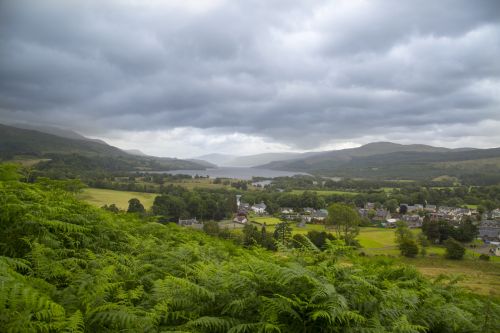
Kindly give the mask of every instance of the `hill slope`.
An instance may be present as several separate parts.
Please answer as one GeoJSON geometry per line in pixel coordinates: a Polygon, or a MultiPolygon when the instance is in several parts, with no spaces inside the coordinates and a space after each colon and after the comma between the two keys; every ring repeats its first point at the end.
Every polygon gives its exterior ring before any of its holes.
{"type": "Polygon", "coordinates": [[[383,142],[378,142],[365,145],[361,147],[321,153],[304,158],[295,159],[290,161],[278,161],[263,165],[258,167],[280,170],[309,172],[321,175],[367,178],[392,179],[426,179],[444,175],[449,175],[459,177],[481,174],[485,175],[500,172],[500,164],[496,159],[500,158],[500,148],[486,149],[474,149],[470,148],[452,149],[422,145],[405,145],[383,142]],[[476,160],[481,160],[481,163],[475,163],[476,160]]]}
{"type": "Polygon", "coordinates": [[[204,169],[204,167],[196,163],[178,159],[131,155],[118,148],[93,140],[84,140],[67,138],[38,131],[18,128],[0,124],[0,159],[7,160],[20,156],[38,158],[47,158],[52,161],[42,163],[42,167],[48,169],[52,167],[69,170],[79,169],[83,171],[116,171],[149,170],[196,169],[204,169]]]}
{"type": "Polygon", "coordinates": [[[443,332],[443,328],[453,327],[453,332],[499,332],[500,306],[497,301],[467,293],[444,279],[430,282],[410,266],[393,264],[390,260],[350,257],[338,264],[339,255],[347,250],[333,242],[326,252],[303,248],[299,256],[291,249],[278,256],[260,249],[246,249],[229,241],[211,237],[199,231],[139,219],[135,214],[112,214],[80,202],[72,194],[54,190],[41,184],[29,184],[0,180],[0,196],[4,205],[0,220],[0,296],[0,332],[301,332],[443,332]]]}

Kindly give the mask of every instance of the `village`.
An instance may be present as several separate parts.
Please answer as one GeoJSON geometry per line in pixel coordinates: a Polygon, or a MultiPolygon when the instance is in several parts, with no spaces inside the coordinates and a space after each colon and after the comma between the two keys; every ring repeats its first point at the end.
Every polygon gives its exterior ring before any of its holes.
{"type": "MultiPolygon", "coordinates": [[[[365,222],[365,226],[384,228],[396,228],[397,221],[404,221],[410,229],[421,228],[426,217],[433,222],[444,221],[453,227],[458,227],[467,220],[473,221],[478,230],[477,239],[482,241],[488,248],[490,254],[500,256],[500,208],[495,209],[490,212],[481,214],[475,209],[456,207],[438,206],[430,204],[417,204],[411,205],[403,203],[392,213],[386,208],[379,204],[368,202],[361,208],[357,208],[360,218],[365,222]]],[[[305,207],[299,210],[288,207],[281,207],[274,217],[293,223],[299,228],[303,228],[311,224],[324,225],[328,216],[328,210],[305,207]]],[[[263,202],[252,204],[241,201],[241,195],[237,195],[237,205],[238,209],[232,221],[233,225],[237,224],[241,226],[248,224],[262,224],[254,221],[255,217],[262,217],[271,216],[267,211],[267,205],[263,202]]],[[[203,228],[203,223],[193,219],[179,220],[178,224],[199,229],[203,228]]]]}

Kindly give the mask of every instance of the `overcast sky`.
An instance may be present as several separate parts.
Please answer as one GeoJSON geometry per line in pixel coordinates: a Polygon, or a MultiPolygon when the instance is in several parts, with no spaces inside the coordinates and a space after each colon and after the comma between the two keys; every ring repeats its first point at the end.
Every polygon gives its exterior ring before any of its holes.
{"type": "Polygon", "coordinates": [[[375,1],[207,0],[80,0],[0,0],[0,123],[36,123],[73,129],[88,136],[101,138],[122,148],[136,148],[153,155],[185,157],[215,152],[241,154],[275,151],[300,151],[351,147],[374,141],[392,141],[402,143],[422,143],[450,147],[500,147],[500,1],[394,0],[375,1]]]}

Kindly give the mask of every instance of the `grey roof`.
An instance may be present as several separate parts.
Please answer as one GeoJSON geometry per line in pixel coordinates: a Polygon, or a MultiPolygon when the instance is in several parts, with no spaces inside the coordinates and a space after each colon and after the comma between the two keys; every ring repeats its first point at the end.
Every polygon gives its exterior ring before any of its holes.
{"type": "Polygon", "coordinates": [[[251,207],[255,207],[254,208],[266,209],[267,206],[262,202],[263,203],[256,204],[251,207]]]}

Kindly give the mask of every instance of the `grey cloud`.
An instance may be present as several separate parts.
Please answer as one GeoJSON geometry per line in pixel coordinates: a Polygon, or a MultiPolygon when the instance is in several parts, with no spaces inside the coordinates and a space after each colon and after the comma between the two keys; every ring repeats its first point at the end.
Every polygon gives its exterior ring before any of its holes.
{"type": "Polygon", "coordinates": [[[500,88],[500,8],[499,1],[334,1],[256,1],[244,2],[222,1],[207,9],[185,8],[182,2],[172,7],[160,1],[154,7],[139,1],[126,4],[120,1],[46,1],[12,0],[0,2],[0,115],[3,120],[40,122],[78,129],[85,134],[105,136],[107,130],[139,131],[144,130],[167,130],[179,127],[193,127],[231,133],[235,131],[260,136],[301,149],[312,149],[331,141],[354,140],[362,136],[385,137],[395,129],[424,133],[431,131],[444,139],[456,135],[445,130],[447,126],[477,125],[486,120],[500,121],[500,98],[477,87],[485,84],[494,90],[500,88]]]}

